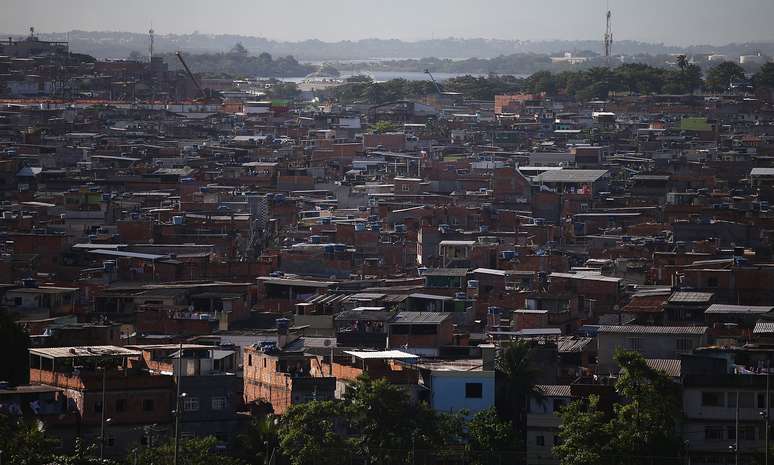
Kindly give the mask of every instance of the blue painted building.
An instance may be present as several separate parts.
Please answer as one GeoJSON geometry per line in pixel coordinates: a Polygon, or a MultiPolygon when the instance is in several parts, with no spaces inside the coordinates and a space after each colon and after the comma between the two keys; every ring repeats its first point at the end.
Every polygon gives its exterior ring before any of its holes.
{"type": "Polygon", "coordinates": [[[419,372],[420,399],[426,400],[433,409],[440,412],[457,412],[466,409],[471,416],[494,405],[495,399],[495,370],[485,369],[482,359],[461,360],[429,362],[421,362],[416,365],[419,372]]]}

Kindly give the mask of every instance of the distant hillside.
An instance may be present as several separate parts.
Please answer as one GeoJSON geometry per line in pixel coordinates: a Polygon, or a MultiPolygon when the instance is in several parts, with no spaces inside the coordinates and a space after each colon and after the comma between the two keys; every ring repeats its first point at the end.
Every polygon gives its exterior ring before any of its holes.
{"type": "MultiPolygon", "coordinates": [[[[302,61],[387,59],[417,59],[425,57],[432,57],[460,59],[469,58],[493,58],[501,55],[524,54],[551,54],[569,51],[590,51],[600,53],[602,48],[601,40],[589,40],[569,41],[564,40],[538,41],[476,39],[463,39],[449,38],[408,42],[392,39],[372,39],[353,41],[327,42],[316,40],[308,40],[297,42],[281,42],[258,37],[225,34],[211,35],[194,33],[181,35],[156,35],[155,48],[159,53],[171,53],[177,50],[182,50],[188,53],[207,53],[228,52],[236,43],[240,43],[254,55],[265,52],[275,56],[291,55],[302,61]]],[[[99,58],[124,58],[134,51],[146,55],[148,48],[148,34],[121,32],[102,32],[70,31],[69,36],[72,50],[92,55],[99,58]]],[[[774,57],[774,42],[731,44],[721,46],[699,45],[684,47],[624,40],[614,44],[614,53],[657,55],[675,53],[719,53],[731,55],[749,54],[758,51],[774,57]]],[[[39,34],[42,40],[67,40],[68,33],[39,34]]],[[[9,34],[0,34],[4,38],[9,34]]]]}

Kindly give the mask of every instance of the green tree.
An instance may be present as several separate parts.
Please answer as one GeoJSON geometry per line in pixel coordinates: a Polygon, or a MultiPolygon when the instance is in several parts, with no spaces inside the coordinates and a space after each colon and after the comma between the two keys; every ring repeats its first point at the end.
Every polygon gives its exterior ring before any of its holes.
{"type": "Polygon", "coordinates": [[[133,61],[142,61],[143,59],[143,55],[139,52],[135,50],[131,51],[127,58],[128,60],[133,61]]]}
{"type": "Polygon", "coordinates": [[[383,379],[372,379],[367,376],[362,376],[349,386],[345,396],[347,417],[350,422],[350,428],[357,433],[354,444],[358,453],[365,458],[367,463],[391,464],[403,463],[407,458],[406,452],[410,444],[415,450],[419,441],[423,446],[427,438],[421,435],[425,431],[418,431],[418,423],[428,421],[429,412],[420,405],[418,409],[413,408],[405,391],[383,379]]]}
{"type": "Polygon", "coordinates": [[[532,348],[531,343],[525,340],[516,340],[502,345],[496,360],[496,384],[498,404],[497,408],[503,418],[512,422],[521,440],[525,438],[526,432],[526,413],[529,400],[537,397],[535,383],[538,373],[532,362],[532,348]]]}
{"type": "Polygon", "coordinates": [[[241,57],[245,57],[249,54],[248,53],[247,49],[240,43],[236,43],[229,52],[231,54],[236,55],[241,57]]]}
{"type": "Polygon", "coordinates": [[[341,420],[342,412],[342,407],[340,403],[331,401],[312,401],[304,403],[292,405],[281,418],[279,433],[279,444],[283,455],[288,458],[292,465],[334,465],[346,462],[350,448],[346,439],[340,432],[342,428],[341,420]]]}
{"type": "Polygon", "coordinates": [[[616,384],[616,392],[625,401],[614,406],[615,414],[612,425],[616,434],[616,445],[619,449],[619,454],[626,454],[643,457],[657,454],[666,457],[676,457],[681,451],[681,443],[677,429],[681,408],[679,388],[664,372],[658,371],[648,366],[644,358],[638,353],[619,350],[614,357],[620,368],[620,374],[616,384]]]}
{"type": "Polygon", "coordinates": [[[689,63],[686,55],[682,54],[676,57],[676,59],[677,65],[680,70],[681,71],[685,71],[689,63]]]}
{"type": "Polygon", "coordinates": [[[381,120],[371,125],[372,132],[376,134],[382,134],[390,132],[393,132],[397,130],[397,128],[392,122],[388,121],[381,120]]]}
{"type": "Polygon", "coordinates": [[[18,465],[48,465],[51,461],[54,442],[46,437],[43,424],[39,421],[29,422],[0,413],[0,448],[3,452],[3,463],[18,465]]]}
{"type": "Polygon", "coordinates": [[[682,444],[678,431],[680,404],[679,386],[663,372],[650,368],[640,354],[634,352],[618,351],[614,357],[620,367],[620,373],[615,385],[615,390],[621,401],[614,404],[610,416],[600,409],[598,397],[591,396],[587,402],[580,400],[572,402],[560,412],[561,425],[560,430],[561,444],[554,449],[563,465],[615,464],[625,460],[629,463],[650,463],[654,460],[679,457],[682,452],[682,444]]]}
{"type": "Polygon", "coordinates": [[[274,98],[289,99],[294,99],[298,97],[301,93],[299,89],[297,84],[293,82],[286,82],[277,80],[273,80],[271,86],[268,91],[269,95],[274,98]]]}
{"type": "MultiPolygon", "coordinates": [[[[208,436],[209,437],[187,439],[181,441],[179,446],[178,463],[181,465],[242,465],[241,461],[235,458],[220,454],[214,450],[218,440],[214,437],[208,436]]],[[[174,455],[174,441],[168,441],[158,447],[142,449],[140,453],[137,457],[136,465],[149,465],[172,464],[174,455]]]]}
{"type": "Polygon", "coordinates": [[[0,312],[0,350],[4,355],[4,361],[0,366],[0,381],[6,381],[14,385],[26,384],[29,380],[28,351],[30,343],[28,334],[7,314],[0,312]]]}
{"type": "Polygon", "coordinates": [[[753,83],[756,89],[763,88],[774,89],[774,63],[765,63],[760,69],[753,77],[753,83]]]}
{"type": "Polygon", "coordinates": [[[707,72],[706,79],[707,87],[711,90],[721,92],[727,90],[732,82],[743,80],[745,77],[745,72],[743,68],[734,62],[726,61],[712,68],[707,72]]]}
{"type": "Polygon", "coordinates": [[[237,438],[237,449],[239,457],[251,464],[265,464],[271,456],[273,451],[279,452],[279,417],[272,415],[266,415],[259,418],[254,418],[250,421],[245,430],[237,438]]]}
{"type": "Polygon", "coordinates": [[[76,438],[73,454],[60,454],[52,458],[51,464],[60,465],[116,465],[117,462],[109,459],[99,459],[95,445],[84,446],[82,441],[76,438]]]}
{"type": "Polygon", "coordinates": [[[605,458],[612,454],[611,448],[614,442],[614,434],[611,428],[611,424],[607,416],[599,407],[599,396],[591,395],[588,399],[573,401],[562,409],[559,414],[561,422],[560,431],[561,443],[553,448],[553,452],[560,460],[560,465],[597,465],[615,462],[608,462],[605,458]]]}
{"type": "Polygon", "coordinates": [[[495,407],[480,411],[468,422],[468,432],[469,440],[468,447],[474,462],[481,465],[513,462],[514,454],[523,447],[523,443],[516,438],[511,422],[503,419],[498,415],[495,407]]]}

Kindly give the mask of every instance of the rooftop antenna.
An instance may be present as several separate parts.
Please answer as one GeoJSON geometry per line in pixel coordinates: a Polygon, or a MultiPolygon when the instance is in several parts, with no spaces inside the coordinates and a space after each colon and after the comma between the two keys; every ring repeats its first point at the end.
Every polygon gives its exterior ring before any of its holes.
{"type": "Polygon", "coordinates": [[[604,35],[604,39],[605,57],[609,67],[610,56],[612,50],[613,38],[611,19],[612,15],[610,10],[608,9],[606,16],[606,30],[604,35]]]}
{"type": "Polygon", "coordinates": [[[149,31],[149,62],[152,61],[153,56],[154,52],[154,33],[155,33],[152,27],[152,25],[149,31]]]}

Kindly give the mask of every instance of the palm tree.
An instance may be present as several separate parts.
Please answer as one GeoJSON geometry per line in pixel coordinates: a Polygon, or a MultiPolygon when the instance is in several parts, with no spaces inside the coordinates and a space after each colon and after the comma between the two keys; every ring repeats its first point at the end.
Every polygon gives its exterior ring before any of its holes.
{"type": "Polygon", "coordinates": [[[532,346],[527,340],[516,340],[511,342],[504,343],[501,347],[497,357],[495,366],[496,372],[497,398],[498,409],[501,413],[502,417],[512,422],[516,431],[524,435],[526,431],[526,414],[529,400],[540,398],[535,386],[535,381],[539,373],[532,363],[532,346]]]}
{"type": "Polygon", "coordinates": [[[688,60],[686,55],[681,54],[676,57],[678,68],[683,72],[685,71],[688,65],[688,60]]]}

